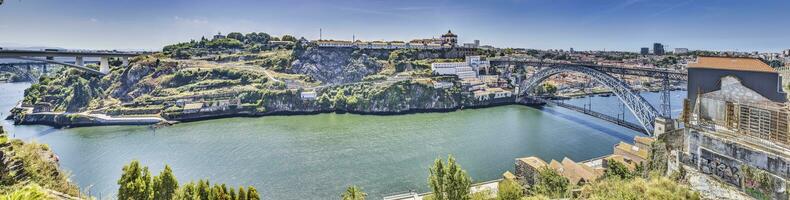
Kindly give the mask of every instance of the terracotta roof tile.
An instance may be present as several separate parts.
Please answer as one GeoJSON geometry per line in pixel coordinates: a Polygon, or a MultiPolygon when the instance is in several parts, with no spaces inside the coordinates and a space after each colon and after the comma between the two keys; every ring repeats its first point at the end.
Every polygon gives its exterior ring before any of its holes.
{"type": "Polygon", "coordinates": [[[726,70],[747,71],[777,73],[774,69],[760,60],[752,58],[744,58],[722,57],[698,57],[696,62],[688,64],[689,68],[717,69],[726,70]]]}

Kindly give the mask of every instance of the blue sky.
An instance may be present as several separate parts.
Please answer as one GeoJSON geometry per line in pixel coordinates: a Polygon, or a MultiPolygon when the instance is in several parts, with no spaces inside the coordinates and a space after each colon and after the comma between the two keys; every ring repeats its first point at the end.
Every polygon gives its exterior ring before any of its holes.
{"type": "Polygon", "coordinates": [[[435,37],[451,28],[463,43],[478,39],[483,43],[501,47],[518,47],[544,49],[611,50],[638,51],[640,47],[652,46],[652,42],[662,42],[670,48],[683,47],[694,49],[755,51],[779,51],[790,48],[790,1],[784,0],[767,1],[725,0],[665,0],[659,1],[637,0],[487,0],[474,1],[388,0],[312,0],[278,0],[268,1],[234,0],[219,1],[201,0],[6,0],[0,7],[0,45],[41,45],[71,48],[110,49],[160,49],[163,45],[211,35],[217,32],[266,32],[273,35],[290,34],[316,40],[322,28],[324,38],[351,40],[352,35],[364,40],[401,40],[435,37]]]}

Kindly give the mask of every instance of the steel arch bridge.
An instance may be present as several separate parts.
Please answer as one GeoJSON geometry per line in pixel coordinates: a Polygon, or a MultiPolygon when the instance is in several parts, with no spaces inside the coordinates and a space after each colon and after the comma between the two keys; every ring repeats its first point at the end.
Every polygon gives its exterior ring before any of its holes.
{"type": "Polygon", "coordinates": [[[591,68],[578,65],[556,65],[558,66],[545,67],[539,70],[534,74],[521,82],[519,94],[525,96],[551,76],[562,73],[578,73],[583,74],[595,80],[610,89],[625,105],[636,117],[642,127],[649,136],[653,136],[652,131],[656,117],[661,116],[658,110],[651,105],[641,96],[633,91],[628,84],[606,73],[591,68]]]}

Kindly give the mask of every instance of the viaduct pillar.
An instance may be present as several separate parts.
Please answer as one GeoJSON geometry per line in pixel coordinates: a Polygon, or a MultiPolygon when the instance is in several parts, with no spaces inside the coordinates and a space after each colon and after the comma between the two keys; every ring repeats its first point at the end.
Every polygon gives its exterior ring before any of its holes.
{"type": "Polygon", "coordinates": [[[82,56],[77,56],[75,59],[75,65],[82,66],[84,66],[84,61],[82,56]]]}
{"type": "Polygon", "coordinates": [[[106,74],[109,73],[110,69],[109,64],[109,58],[107,57],[101,57],[100,60],[100,73],[106,74]]]}

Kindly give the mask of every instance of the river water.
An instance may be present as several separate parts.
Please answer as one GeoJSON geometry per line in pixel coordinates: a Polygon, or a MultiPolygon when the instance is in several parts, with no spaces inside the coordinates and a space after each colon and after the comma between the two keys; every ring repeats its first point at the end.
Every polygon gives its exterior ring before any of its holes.
{"type": "MultiPolygon", "coordinates": [[[[202,178],[231,185],[254,185],[265,199],[337,199],[349,184],[359,185],[374,200],[383,195],[411,190],[425,192],[429,190],[427,184],[428,169],[434,159],[453,154],[475,183],[500,178],[503,172],[513,170],[515,157],[538,156],[546,160],[567,157],[579,161],[612,153],[612,146],[620,141],[630,142],[637,132],[565,109],[552,107],[536,108],[515,105],[482,109],[469,109],[447,113],[430,113],[393,116],[377,116],[346,114],[325,114],[298,116],[274,116],[254,118],[230,118],[178,124],[155,130],[145,126],[115,126],[60,129],[36,125],[14,126],[10,120],[0,122],[14,137],[48,144],[60,158],[63,167],[72,173],[72,180],[95,196],[110,199],[114,197],[122,166],[133,159],[139,160],[156,174],[168,163],[181,183],[202,178]]],[[[0,83],[0,112],[5,119],[10,108],[22,99],[24,89],[30,86],[26,83],[0,83]]],[[[592,109],[615,110],[619,107],[615,97],[594,97],[592,109]]],[[[679,108],[682,92],[673,93],[673,107],[679,108]]],[[[646,93],[645,97],[652,102],[658,102],[659,93],[646,93]]],[[[577,99],[568,101],[580,105],[589,100],[577,99]]]]}

